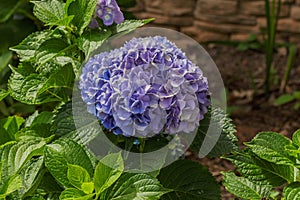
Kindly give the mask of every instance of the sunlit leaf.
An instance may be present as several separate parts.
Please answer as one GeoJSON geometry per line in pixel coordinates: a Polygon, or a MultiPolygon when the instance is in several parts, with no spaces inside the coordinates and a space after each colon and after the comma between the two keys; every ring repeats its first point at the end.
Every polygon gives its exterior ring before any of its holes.
{"type": "Polygon", "coordinates": [[[223,173],[224,177],[223,180],[223,184],[228,191],[237,196],[246,199],[257,199],[257,200],[268,197],[272,188],[273,187],[269,185],[265,185],[254,183],[243,177],[238,177],[232,172],[226,172],[228,173],[223,173]]]}

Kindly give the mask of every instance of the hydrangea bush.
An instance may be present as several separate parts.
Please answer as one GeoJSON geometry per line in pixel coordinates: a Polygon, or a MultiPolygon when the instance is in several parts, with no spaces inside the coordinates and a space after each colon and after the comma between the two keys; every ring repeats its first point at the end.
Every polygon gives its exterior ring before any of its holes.
{"type": "MultiPolygon", "coordinates": [[[[0,17],[10,18],[15,11],[19,16],[32,10],[26,8],[33,7],[33,13],[26,13],[37,25],[38,31],[32,33],[17,45],[10,48],[17,56],[6,71],[11,70],[11,74],[5,84],[1,85],[0,94],[1,105],[13,102],[26,109],[21,111],[16,107],[5,117],[1,115],[0,126],[0,199],[37,199],[41,200],[98,199],[102,200],[121,199],[143,199],[147,200],[164,199],[220,199],[220,187],[206,168],[198,163],[182,158],[166,167],[150,173],[129,173],[125,168],[126,155],[119,153],[109,153],[100,160],[85,146],[100,130],[92,130],[90,126],[77,128],[74,122],[75,117],[72,113],[72,106],[77,103],[72,101],[73,90],[78,90],[76,83],[78,79],[82,98],[85,104],[81,109],[86,110],[96,117],[106,130],[114,133],[119,139],[112,142],[116,145],[125,140],[133,146],[144,146],[151,150],[151,144],[156,145],[160,139],[151,140],[147,143],[141,144],[129,136],[145,139],[154,136],[161,137],[161,132],[175,137],[180,134],[196,133],[192,149],[199,149],[206,136],[210,120],[214,119],[223,130],[221,136],[210,156],[233,152],[235,145],[232,135],[234,129],[230,120],[226,118],[223,111],[210,106],[210,94],[207,80],[199,67],[192,63],[183,52],[165,37],[158,36],[132,39],[118,49],[91,56],[98,47],[115,34],[128,32],[148,23],[153,19],[142,20],[126,19],[121,11],[122,6],[134,3],[134,0],[49,0],[25,2],[21,0],[13,0],[6,3],[0,17]]],[[[182,145],[177,138],[174,152],[181,152],[176,147],[182,145]]],[[[80,121],[89,121],[86,117],[80,121]]],[[[1,54],[1,60],[6,60],[1,54]]]]}

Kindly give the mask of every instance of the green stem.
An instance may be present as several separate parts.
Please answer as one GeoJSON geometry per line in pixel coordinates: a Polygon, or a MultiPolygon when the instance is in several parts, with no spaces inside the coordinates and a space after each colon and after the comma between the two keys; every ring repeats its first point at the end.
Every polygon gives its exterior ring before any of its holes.
{"type": "Polygon", "coordinates": [[[266,67],[266,72],[265,70],[266,75],[265,80],[265,92],[268,93],[269,91],[269,84],[271,64],[271,54],[270,50],[271,46],[270,47],[271,43],[270,37],[271,29],[271,22],[270,5],[269,0],[265,0],[265,13],[267,21],[267,38],[265,42],[266,57],[265,61],[266,67]]]}
{"type": "Polygon", "coordinates": [[[273,50],[274,52],[276,33],[278,20],[279,18],[281,6],[281,0],[278,0],[278,2],[276,5],[276,0],[272,0],[271,6],[269,0],[265,0],[265,9],[267,21],[267,38],[265,46],[266,52],[266,69],[265,88],[265,92],[268,96],[270,88],[271,81],[270,83],[271,68],[273,60],[273,50]]]}
{"type": "Polygon", "coordinates": [[[284,91],[289,80],[291,69],[293,65],[295,58],[297,50],[296,46],[293,44],[289,46],[289,51],[287,63],[284,76],[281,83],[280,90],[281,92],[285,92],[284,91]]]}
{"type": "Polygon", "coordinates": [[[140,145],[139,149],[140,153],[143,153],[144,151],[145,146],[146,142],[146,139],[144,138],[140,138],[139,141],[140,141],[140,145]]]}

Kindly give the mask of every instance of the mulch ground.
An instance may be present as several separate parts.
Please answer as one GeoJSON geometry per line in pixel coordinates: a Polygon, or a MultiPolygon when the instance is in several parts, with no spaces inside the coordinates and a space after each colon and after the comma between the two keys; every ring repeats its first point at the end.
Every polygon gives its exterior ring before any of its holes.
{"type": "MultiPolygon", "coordinates": [[[[283,48],[278,50],[274,56],[274,70],[273,81],[274,83],[268,96],[264,92],[265,61],[264,52],[255,50],[239,51],[234,47],[223,45],[211,45],[205,47],[217,65],[222,76],[225,86],[228,91],[227,97],[228,107],[230,111],[230,117],[232,118],[237,130],[237,136],[239,140],[239,145],[243,148],[243,142],[249,141],[258,133],[264,131],[274,131],[291,138],[293,132],[300,128],[300,111],[293,108],[294,103],[290,103],[282,106],[274,106],[274,100],[282,94],[279,90],[279,85],[284,73],[287,60],[287,51],[283,48]]],[[[208,167],[210,171],[216,178],[219,183],[222,180],[221,171],[227,171],[235,169],[230,162],[222,159],[211,159],[206,158],[202,159],[196,159],[202,164],[208,167]]],[[[286,89],[285,93],[290,93],[294,91],[300,91],[300,54],[298,51],[291,73],[290,80],[286,89]]],[[[222,199],[234,199],[234,196],[227,192],[222,187],[222,199]]]]}

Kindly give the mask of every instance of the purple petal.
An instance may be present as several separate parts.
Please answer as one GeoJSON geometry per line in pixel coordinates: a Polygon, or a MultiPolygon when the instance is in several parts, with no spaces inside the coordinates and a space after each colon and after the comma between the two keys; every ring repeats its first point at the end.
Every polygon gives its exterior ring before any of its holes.
{"type": "Polygon", "coordinates": [[[111,14],[106,13],[102,18],[103,22],[106,26],[109,26],[113,24],[113,15],[111,14]]]}
{"type": "Polygon", "coordinates": [[[92,29],[100,27],[99,26],[99,25],[96,19],[94,18],[93,17],[91,21],[88,26],[88,27],[92,29]]]}
{"type": "Polygon", "coordinates": [[[161,108],[166,109],[170,108],[170,106],[172,102],[173,97],[169,98],[164,98],[160,99],[159,106],[160,104],[161,108]]]}
{"type": "Polygon", "coordinates": [[[114,20],[116,24],[121,24],[124,20],[124,16],[122,12],[121,12],[119,8],[114,14],[114,20]]]}

